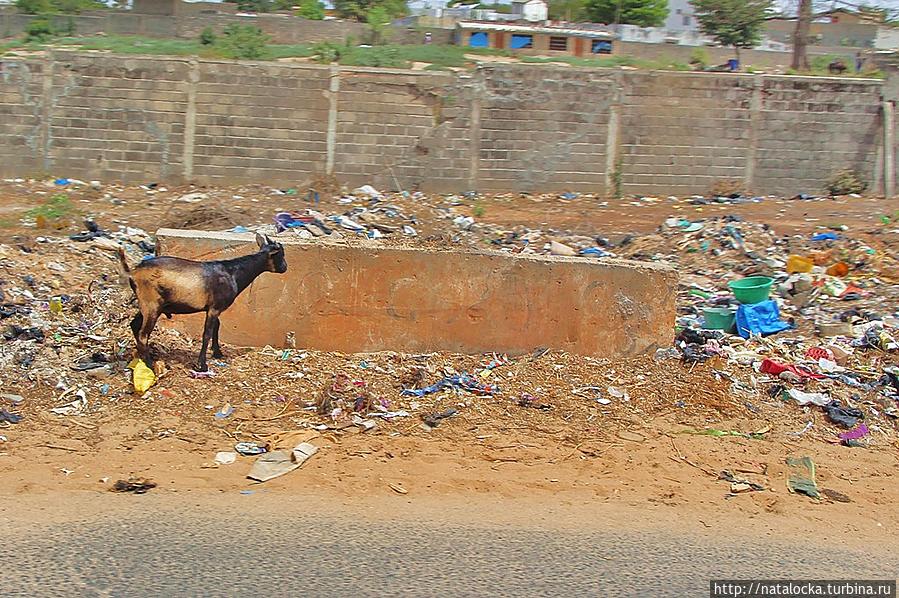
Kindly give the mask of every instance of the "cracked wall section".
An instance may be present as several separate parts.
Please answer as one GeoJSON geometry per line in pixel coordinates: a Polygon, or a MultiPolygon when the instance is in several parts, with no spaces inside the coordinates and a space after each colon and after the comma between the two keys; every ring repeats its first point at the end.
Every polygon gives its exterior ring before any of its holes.
{"type": "Polygon", "coordinates": [[[93,55],[61,54],[54,57],[53,84],[50,99],[46,165],[56,174],[105,180],[144,183],[164,180],[176,180],[180,177],[183,147],[188,65],[184,61],[160,60],[149,58],[115,58],[93,55]]]}
{"type": "Polygon", "coordinates": [[[334,175],[353,184],[368,183],[380,188],[392,188],[458,191],[467,183],[470,165],[470,144],[471,90],[465,81],[449,75],[341,69],[337,121],[334,175]]]}
{"type": "Polygon", "coordinates": [[[530,67],[497,66],[484,69],[486,86],[482,102],[479,168],[481,190],[512,190],[525,191],[578,189],[604,192],[609,117],[615,96],[614,72],[582,69],[560,69],[551,71],[551,77],[545,69],[530,67]]]}
{"type": "Polygon", "coordinates": [[[35,175],[42,172],[46,133],[42,127],[44,106],[44,79],[47,75],[47,63],[39,61],[1,60],[0,65],[0,172],[5,176],[35,175]]]}

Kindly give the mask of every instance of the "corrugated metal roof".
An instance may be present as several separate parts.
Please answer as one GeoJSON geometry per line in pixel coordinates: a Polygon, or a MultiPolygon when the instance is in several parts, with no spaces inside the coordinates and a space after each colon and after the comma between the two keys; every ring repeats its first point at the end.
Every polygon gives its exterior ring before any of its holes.
{"type": "Polygon", "coordinates": [[[597,39],[614,39],[614,35],[610,33],[602,31],[587,29],[579,29],[564,27],[536,26],[475,22],[459,22],[458,27],[462,29],[488,31],[500,31],[518,33],[534,33],[574,37],[587,37],[597,39]]]}

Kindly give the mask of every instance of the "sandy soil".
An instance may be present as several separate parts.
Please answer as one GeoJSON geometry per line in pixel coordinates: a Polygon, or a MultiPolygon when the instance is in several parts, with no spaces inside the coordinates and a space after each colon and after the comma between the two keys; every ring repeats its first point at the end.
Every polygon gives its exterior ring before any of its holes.
{"type": "MultiPolygon", "coordinates": [[[[21,423],[0,427],[0,494],[10,497],[108,491],[115,481],[133,476],[153,479],[156,493],[224,493],[311,494],[334,501],[373,500],[457,501],[480,497],[528,500],[532,513],[539,504],[649,507],[661,517],[677,517],[690,526],[757,526],[780,534],[798,530],[820,537],[881,537],[895,532],[899,516],[891,507],[899,498],[894,474],[899,456],[895,422],[878,418],[867,446],[851,448],[838,444],[837,430],[818,409],[788,404],[765,393],[768,382],[743,377],[755,390],[745,395],[715,371],[738,372],[722,358],[690,366],[647,358],[611,363],[552,351],[510,360],[486,377],[503,388],[496,396],[440,393],[420,398],[400,396],[400,388],[431,383],[449,371],[480,371],[483,356],[378,354],[348,355],[226,347],[226,363],[215,364],[215,379],[190,378],[197,342],[168,329],[154,336],[157,353],[168,369],[146,396],[135,395],[121,370],[94,380],[68,368],[97,350],[125,358],[130,348],[128,293],[117,284],[114,260],[101,250],[59,239],[81,229],[81,216],[91,215],[103,228],[175,226],[220,229],[269,221],[276,211],[309,207],[303,195],[274,195],[264,186],[223,189],[182,188],[160,191],[108,186],[68,191],[75,208],[41,230],[21,224],[20,217],[59,190],[43,183],[0,183],[0,276],[8,287],[29,271],[49,293],[68,293],[77,299],[50,327],[49,340],[27,371],[9,365],[0,375],[0,391],[24,395],[21,423]],[[287,446],[311,434],[320,451],[298,470],[261,485],[245,478],[254,457],[238,457],[235,464],[215,465],[217,451],[232,451],[236,441],[253,440],[287,446]],[[365,432],[345,419],[317,414],[314,406],[330,388],[340,402],[360,395],[411,415],[378,422],[376,430],[365,432]],[[812,456],[817,466],[817,483],[826,495],[818,501],[787,491],[786,457],[812,456]],[[63,386],[87,388],[90,404],[83,415],[61,417],[48,411],[59,404],[63,386]],[[593,385],[626,389],[630,396],[604,405],[572,389],[593,385]],[[732,493],[731,483],[718,478],[724,469],[765,489],[732,493]],[[459,413],[428,430],[420,417],[452,407],[459,413]],[[716,437],[690,433],[708,428],[761,435],[716,437]],[[185,194],[200,191],[209,196],[194,204],[174,201],[185,194]],[[227,419],[212,416],[227,402],[236,409],[227,419]],[[531,407],[518,405],[523,392],[536,397],[531,407]],[[79,322],[104,340],[86,339],[79,322]],[[351,390],[334,387],[343,373],[351,390]],[[47,268],[50,262],[65,265],[65,272],[47,268]]],[[[541,229],[557,236],[649,233],[671,214],[699,218],[733,213],[790,233],[807,233],[836,222],[893,248],[896,235],[883,228],[880,216],[899,212],[897,200],[849,198],[803,201],[769,199],[757,204],[694,206],[685,200],[637,199],[610,202],[583,196],[574,200],[518,194],[465,200],[458,198],[390,198],[404,211],[416,213],[421,242],[442,243],[454,235],[446,213],[472,215],[492,224],[472,233],[466,242],[483,243],[505,230],[541,229]]],[[[325,194],[317,210],[331,214],[350,208],[325,194]]],[[[896,363],[896,356],[884,355],[874,366],[896,363]]]]}

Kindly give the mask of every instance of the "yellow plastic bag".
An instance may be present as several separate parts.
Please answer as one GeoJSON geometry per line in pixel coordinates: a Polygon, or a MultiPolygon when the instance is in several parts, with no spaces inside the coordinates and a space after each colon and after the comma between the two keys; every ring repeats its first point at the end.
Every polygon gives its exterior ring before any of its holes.
{"type": "Polygon", "coordinates": [[[127,366],[133,370],[133,383],[135,391],[139,393],[144,393],[155,384],[157,379],[155,374],[141,359],[135,359],[127,366]]]}

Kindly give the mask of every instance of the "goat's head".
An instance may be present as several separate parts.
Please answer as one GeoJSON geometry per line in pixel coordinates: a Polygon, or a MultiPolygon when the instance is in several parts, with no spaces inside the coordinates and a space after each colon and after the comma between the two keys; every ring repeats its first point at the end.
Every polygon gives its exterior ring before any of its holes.
{"type": "Polygon", "coordinates": [[[256,240],[261,252],[265,253],[267,258],[265,270],[278,273],[285,273],[287,270],[287,265],[284,248],[281,244],[273,241],[266,236],[257,233],[256,240]]]}

